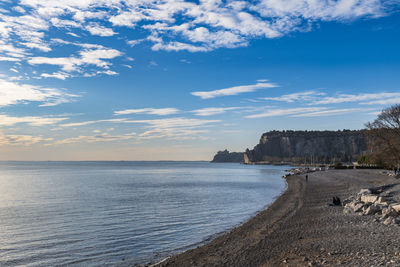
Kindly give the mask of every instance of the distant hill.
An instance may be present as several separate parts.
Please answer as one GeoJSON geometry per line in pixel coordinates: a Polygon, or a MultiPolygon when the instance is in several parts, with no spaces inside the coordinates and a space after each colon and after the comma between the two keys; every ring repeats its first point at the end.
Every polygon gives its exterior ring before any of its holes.
{"type": "Polygon", "coordinates": [[[244,162],[244,152],[230,152],[227,150],[223,150],[225,151],[218,151],[211,162],[240,162],[238,163],[244,162]]]}
{"type": "Polygon", "coordinates": [[[357,161],[358,157],[368,150],[368,142],[365,134],[365,130],[357,130],[355,131],[347,130],[341,131],[273,131],[267,132],[262,135],[258,145],[251,150],[247,149],[244,156],[246,163],[254,163],[258,162],[275,163],[285,162],[292,163],[324,163],[347,162],[357,161]]]}

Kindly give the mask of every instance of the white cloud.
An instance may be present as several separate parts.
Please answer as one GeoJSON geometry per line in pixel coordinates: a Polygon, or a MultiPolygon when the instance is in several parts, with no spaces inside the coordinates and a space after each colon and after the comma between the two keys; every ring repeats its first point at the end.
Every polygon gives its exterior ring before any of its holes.
{"type": "Polygon", "coordinates": [[[108,69],[111,64],[103,59],[112,59],[118,57],[123,54],[117,50],[113,49],[100,48],[98,49],[90,49],[84,50],[79,52],[80,57],[74,57],[76,56],[68,57],[53,57],[55,58],[47,57],[33,57],[28,60],[28,63],[32,65],[41,65],[43,64],[60,66],[63,71],[67,72],[78,71],[80,66],[85,65],[94,65],[98,67],[108,69]]]}
{"type": "Polygon", "coordinates": [[[69,77],[70,77],[70,75],[66,73],[62,72],[55,72],[51,74],[45,73],[43,73],[39,76],[46,78],[54,78],[64,80],[69,77]]]}
{"type": "Polygon", "coordinates": [[[136,40],[127,40],[126,42],[129,46],[133,47],[141,43],[142,41],[143,43],[143,39],[138,39],[136,40]]]}
{"type": "Polygon", "coordinates": [[[116,49],[81,45],[84,51],[62,50],[65,54],[60,54],[56,43],[51,42],[54,32],[64,32],[65,36],[80,38],[74,31],[87,30],[90,34],[102,37],[113,36],[118,33],[129,32],[125,36],[121,36],[121,40],[127,40],[127,45],[134,46],[141,42],[149,42],[152,50],[205,52],[220,48],[233,48],[248,45],[251,40],[261,38],[275,38],[297,31],[304,31],[312,29],[313,25],[323,21],[349,22],[360,18],[371,19],[390,14],[393,7],[393,1],[377,0],[271,0],[249,1],[172,1],[168,0],[154,1],[111,0],[85,1],[74,0],[68,1],[21,0],[8,2],[2,6],[3,11],[0,20],[0,61],[18,61],[36,66],[44,64],[58,66],[65,72],[95,73],[100,69],[92,70],[93,66],[107,71],[115,59],[123,54],[116,49]],[[58,56],[54,57],[42,54],[54,51],[58,56]],[[140,36],[140,39],[128,40],[130,36],[140,36]]]}
{"type": "Polygon", "coordinates": [[[29,101],[42,102],[42,106],[47,106],[61,103],[70,102],[76,95],[69,94],[58,89],[52,88],[46,88],[38,86],[27,84],[21,84],[0,79],[0,106],[6,106],[15,104],[22,103],[29,101]]]}
{"type": "Polygon", "coordinates": [[[9,57],[0,56],[0,61],[11,61],[16,62],[21,60],[19,58],[9,57]]]}
{"type": "Polygon", "coordinates": [[[222,96],[227,96],[236,95],[241,93],[252,92],[262,89],[269,88],[273,88],[278,86],[272,83],[270,83],[260,82],[255,84],[251,85],[236,86],[234,87],[222,89],[211,91],[204,91],[192,92],[191,94],[195,96],[198,96],[203,99],[208,99],[217,97],[222,96]]]}
{"type": "Polygon", "coordinates": [[[137,114],[141,114],[160,115],[162,116],[175,114],[179,113],[179,110],[175,108],[144,108],[142,109],[129,109],[117,111],[114,112],[115,115],[120,115],[137,114]]]}
{"type": "Polygon", "coordinates": [[[170,51],[174,51],[176,52],[185,50],[191,52],[206,52],[210,50],[210,48],[199,46],[193,45],[191,44],[174,41],[175,42],[161,43],[157,43],[152,46],[152,50],[157,51],[161,50],[170,51]]]}
{"type": "Polygon", "coordinates": [[[100,25],[96,23],[94,23],[87,26],[86,25],[86,30],[90,32],[92,35],[96,35],[104,37],[112,36],[116,34],[113,30],[114,29],[107,28],[100,25]]]}
{"type": "Polygon", "coordinates": [[[221,114],[226,112],[227,111],[236,110],[240,108],[238,107],[212,107],[208,108],[204,108],[190,111],[193,113],[198,116],[207,116],[221,114]]]}
{"type": "Polygon", "coordinates": [[[39,126],[50,125],[58,123],[67,119],[69,118],[61,117],[43,117],[31,116],[15,117],[2,114],[0,114],[0,126],[12,126],[16,124],[23,123],[25,123],[31,126],[39,126]]]}

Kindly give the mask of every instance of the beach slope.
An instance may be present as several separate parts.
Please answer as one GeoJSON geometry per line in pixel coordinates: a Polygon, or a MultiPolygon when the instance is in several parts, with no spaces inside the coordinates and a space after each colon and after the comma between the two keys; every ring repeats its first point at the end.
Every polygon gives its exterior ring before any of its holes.
{"type": "Polygon", "coordinates": [[[378,170],[328,170],[309,174],[308,183],[303,176],[291,176],[287,178],[288,188],[268,209],[262,211],[245,223],[229,232],[218,237],[211,242],[202,246],[171,257],[159,264],[159,266],[322,266],[335,266],[339,265],[352,266],[376,266],[380,264],[395,266],[400,266],[400,227],[396,225],[386,225],[375,221],[373,216],[360,216],[356,213],[344,214],[342,206],[329,206],[334,195],[343,199],[356,194],[360,189],[387,184],[395,184],[397,189],[400,180],[379,174],[378,170]]]}

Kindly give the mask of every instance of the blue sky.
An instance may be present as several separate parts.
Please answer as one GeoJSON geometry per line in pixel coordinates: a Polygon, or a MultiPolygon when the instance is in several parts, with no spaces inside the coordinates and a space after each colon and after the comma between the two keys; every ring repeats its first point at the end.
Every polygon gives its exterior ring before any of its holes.
{"type": "Polygon", "coordinates": [[[160,1],[23,0],[0,2],[0,160],[209,160],[217,150],[228,148],[233,151],[243,151],[254,146],[263,132],[276,129],[315,130],[361,129],[365,123],[374,119],[379,111],[393,104],[400,103],[400,55],[398,46],[400,37],[400,18],[397,1],[359,0],[326,1],[320,0],[198,1],[160,1]]]}

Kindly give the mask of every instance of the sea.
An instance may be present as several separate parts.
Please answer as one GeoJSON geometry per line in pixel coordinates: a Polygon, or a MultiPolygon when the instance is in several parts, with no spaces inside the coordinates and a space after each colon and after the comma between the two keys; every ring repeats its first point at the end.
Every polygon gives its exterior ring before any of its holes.
{"type": "Polygon", "coordinates": [[[288,166],[248,165],[229,163],[187,162],[103,162],[0,162],[0,266],[129,266],[158,261],[168,256],[202,244],[242,223],[274,201],[286,188],[285,180],[281,178],[288,166]]]}

